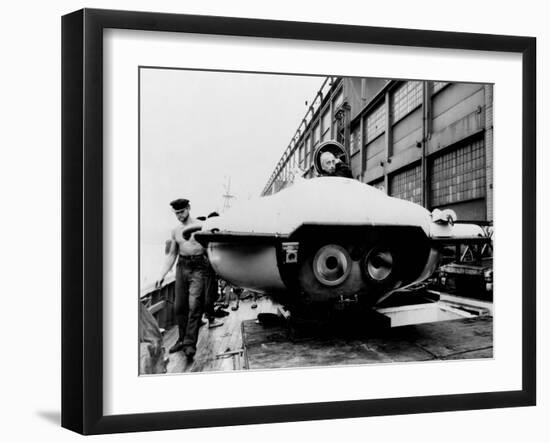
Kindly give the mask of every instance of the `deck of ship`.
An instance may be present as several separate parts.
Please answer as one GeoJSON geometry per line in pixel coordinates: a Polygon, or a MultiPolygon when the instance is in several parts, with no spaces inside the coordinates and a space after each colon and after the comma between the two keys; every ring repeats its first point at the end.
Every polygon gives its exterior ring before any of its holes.
{"type": "MultiPolygon", "coordinates": [[[[169,354],[170,359],[167,369],[168,373],[224,371],[240,369],[238,355],[231,352],[237,352],[243,348],[241,329],[242,323],[249,320],[255,321],[259,313],[277,313],[277,308],[269,299],[262,297],[256,301],[258,308],[252,309],[253,302],[251,299],[241,300],[237,310],[227,309],[229,315],[220,319],[224,325],[210,329],[207,324],[200,328],[197,346],[197,352],[193,361],[188,363],[182,352],[169,354]]],[[[164,334],[164,345],[167,351],[178,339],[178,328],[174,326],[164,334]]]]}
{"type": "MultiPolygon", "coordinates": [[[[270,324],[262,324],[257,321],[258,313],[277,313],[277,307],[269,299],[259,298],[256,309],[252,309],[253,300],[242,300],[237,311],[229,310],[230,314],[222,319],[224,324],[214,329],[204,325],[200,330],[195,359],[188,364],[182,352],[169,354],[168,373],[221,371],[357,364],[477,358],[491,358],[493,354],[493,324],[491,315],[486,315],[394,327],[379,327],[348,329],[325,328],[321,330],[306,326],[296,330],[283,320],[270,324]]],[[[165,332],[164,345],[168,349],[177,341],[177,326],[165,332]]]]}

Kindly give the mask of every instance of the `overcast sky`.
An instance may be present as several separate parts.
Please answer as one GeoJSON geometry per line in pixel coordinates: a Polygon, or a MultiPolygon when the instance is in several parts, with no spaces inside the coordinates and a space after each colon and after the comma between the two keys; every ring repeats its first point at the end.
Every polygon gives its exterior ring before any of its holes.
{"type": "Polygon", "coordinates": [[[206,215],[215,210],[221,213],[226,184],[231,180],[230,193],[235,196],[234,201],[259,196],[277,162],[288,145],[307,109],[305,102],[311,102],[323,81],[322,77],[153,69],[142,69],[140,80],[140,162],[140,208],[142,283],[149,283],[157,278],[162,264],[164,243],[171,229],[177,222],[169,206],[170,201],[177,198],[188,198],[191,202],[192,216],[206,215]]]}

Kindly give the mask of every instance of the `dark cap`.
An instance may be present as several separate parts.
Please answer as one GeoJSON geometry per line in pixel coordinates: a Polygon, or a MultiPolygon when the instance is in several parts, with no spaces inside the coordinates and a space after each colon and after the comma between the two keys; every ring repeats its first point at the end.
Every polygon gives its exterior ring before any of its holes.
{"type": "Polygon", "coordinates": [[[219,215],[215,210],[213,213],[212,211],[209,215],[208,213],[208,218],[220,216],[219,215]]]}
{"type": "Polygon", "coordinates": [[[189,200],[185,199],[177,199],[171,202],[170,203],[170,204],[174,211],[180,211],[189,207],[189,200]]]}

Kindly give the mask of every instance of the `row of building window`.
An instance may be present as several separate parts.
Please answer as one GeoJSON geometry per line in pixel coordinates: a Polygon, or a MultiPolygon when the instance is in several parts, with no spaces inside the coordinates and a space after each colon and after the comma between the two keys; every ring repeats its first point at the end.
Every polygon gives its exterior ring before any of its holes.
{"type": "Polygon", "coordinates": [[[393,94],[393,98],[391,101],[391,110],[394,124],[417,107],[421,105],[422,103],[423,82],[417,81],[408,81],[401,85],[393,94]]]}
{"type": "Polygon", "coordinates": [[[422,181],[421,166],[417,165],[409,169],[396,174],[390,179],[390,195],[394,197],[410,201],[421,204],[422,200],[422,181]]]}
{"type": "Polygon", "coordinates": [[[431,201],[433,206],[439,206],[454,203],[465,200],[480,198],[486,196],[485,153],[484,140],[480,140],[458,149],[457,149],[434,159],[430,177],[432,197],[431,201]]]}
{"type": "MultiPolygon", "coordinates": [[[[434,158],[429,164],[430,207],[438,207],[464,201],[486,197],[485,145],[482,139],[434,158]]],[[[421,204],[422,200],[422,177],[420,164],[390,176],[390,195],[399,198],[421,204]]],[[[370,184],[379,187],[382,181],[378,180],[370,184]]]]}
{"type": "MultiPolygon", "coordinates": [[[[309,128],[314,124],[313,128],[302,143],[294,151],[281,169],[276,175],[276,179],[286,180],[290,170],[297,166],[306,171],[312,164],[312,155],[318,144],[331,138],[337,138],[337,122],[334,115],[330,114],[330,106],[325,106],[321,116],[314,122],[310,122],[309,128]]],[[[390,105],[393,125],[422,104],[423,88],[423,81],[405,81],[392,92],[390,98],[390,105]]],[[[368,114],[365,119],[365,130],[364,145],[368,145],[385,131],[387,116],[385,103],[381,103],[368,114]]],[[[352,155],[360,150],[362,139],[359,125],[350,133],[350,154],[352,155]]],[[[334,111],[342,104],[344,99],[342,89],[332,98],[334,111]]],[[[449,82],[434,82],[432,91],[434,94],[449,84],[449,82]]]]}
{"type": "MultiPolygon", "coordinates": [[[[439,207],[463,201],[471,200],[485,197],[486,193],[485,149],[483,140],[479,140],[467,145],[453,150],[435,158],[429,162],[429,191],[431,207],[439,207]]],[[[419,204],[422,204],[422,179],[421,166],[419,164],[394,174],[389,178],[389,195],[419,204]]],[[[285,169],[273,184],[274,193],[284,187],[289,177],[289,169],[285,169]]],[[[383,178],[369,184],[383,190],[383,178]]]]}
{"type": "MultiPolygon", "coordinates": [[[[396,123],[422,104],[423,86],[423,82],[419,81],[408,81],[399,86],[390,96],[390,101],[392,120],[392,124],[396,123]]],[[[365,123],[365,145],[369,144],[381,134],[385,132],[387,115],[385,103],[381,103],[366,116],[365,123]]],[[[359,150],[360,145],[359,138],[360,132],[359,125],[352,133],[352,139],[353,143],[350,150],[352,155],[359,150]]],[[[433,82],[433,92],[434,94],[449,84],[449,82],[433,82]]]]}
{"type": "Polygon", "coordinates": [[[352,156],[355,152],[359,151],[361,142],[360,133],[360,127],[357,127],[355,130],[350,133],[350,152],[352,156]]]}
{"type": "Polygon", "coordinates": [[[376,138],[380,134],[385,131],[386,113],[386,108],[384,104],[382,104],[375,109],[371,114],[367,116],[366,123],[366,143],[368,143],[376,138]]]}

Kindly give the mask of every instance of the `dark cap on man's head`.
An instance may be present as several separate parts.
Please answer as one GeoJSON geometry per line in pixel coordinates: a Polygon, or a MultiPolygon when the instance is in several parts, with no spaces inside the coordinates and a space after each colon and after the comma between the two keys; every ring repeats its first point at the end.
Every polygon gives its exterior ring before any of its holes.
{"type": "Polygon", "coordinates": [[[189,200],[185,199],[177,199],[170,202],[170,204],[174,211],[179,211],[185,209],[189,206],[189,200]]]}
{"type": "Polygon", "coordinates": [[[215,210],[213,213],[212,211],[209,215],[208,213],[208,218],[220,216],[219,215],[215,210]]]}

